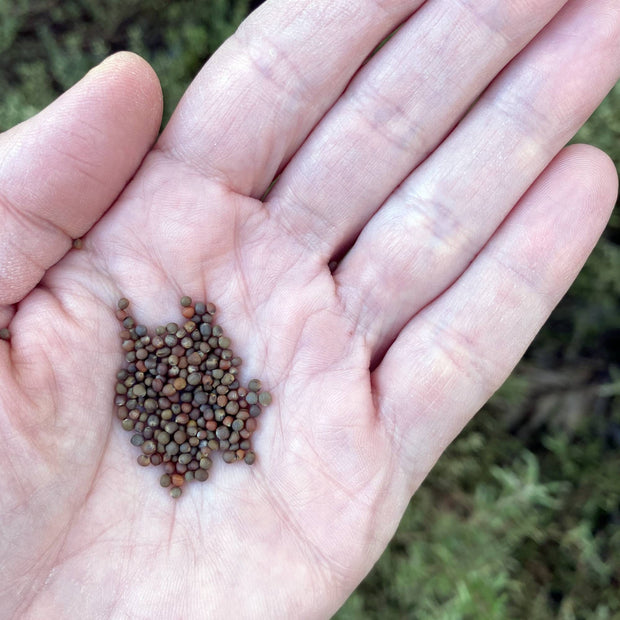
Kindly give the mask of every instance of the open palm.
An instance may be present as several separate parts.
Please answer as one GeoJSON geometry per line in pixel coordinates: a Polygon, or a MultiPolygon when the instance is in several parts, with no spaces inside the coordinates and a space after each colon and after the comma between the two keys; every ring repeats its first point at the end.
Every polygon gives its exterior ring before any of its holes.
{"type": "Polygon", "coordinates": [[[367,2],[274,0],[263,5],[205,66],[153,148],[162,109],[158,82],[144,62],[128,53],[112,57],[36,118],[0,136],[0,326],[10,324],[12,341],[0,342],[1,532],[2,617],[65,618],[326,617],[341,604],[386,546],[412,494],[451,439],[502,382],[576,274],[604,226],[616,192],[616,173],[605,155],[585,145],[561,149],[619,76],[620,8],[615,0],[522,2],[443,3],[437,0],[367,2]],[[120,295],[129,297],[135,318],[152,326],[179,319],[178,299],[184,294],[218,305],[218,319],[243,361],[242,380],[259,377],[274,396],[254,437],[256,465],[214,463],[208,482],[191,484],[178,502],[158,486],[159,469],[137,467],[135,450],[113,415],[113,379],[122,359],[114,308],[120,295]],[[401,27],[376,55],[364,62],[375,46],[401,23],[401,27]],[[84,235],[84,249],[70,251],[71,238],[84,235]]]}

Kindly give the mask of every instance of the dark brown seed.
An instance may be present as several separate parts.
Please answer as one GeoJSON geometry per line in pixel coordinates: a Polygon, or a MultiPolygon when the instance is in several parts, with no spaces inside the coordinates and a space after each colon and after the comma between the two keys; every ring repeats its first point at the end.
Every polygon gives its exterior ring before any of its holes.
{"type": "Polygon", "coordinates": [[[257,422],[255,418],[251,418],[245,421],[245,429],[251,433],[252,433],[256,430],[257,426],[257,422]]]}
{"type": "Polygon", "coordinates": [[[260,405],[265,406],[266,406],[270,405],[272,401],[272,397],[270,393],[267,391],[259,393],[259,401],[260,405]]]}

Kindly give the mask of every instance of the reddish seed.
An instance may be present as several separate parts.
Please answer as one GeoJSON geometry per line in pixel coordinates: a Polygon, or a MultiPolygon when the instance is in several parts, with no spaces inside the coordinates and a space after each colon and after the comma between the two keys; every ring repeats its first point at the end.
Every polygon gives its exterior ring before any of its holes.
{"type": "Polygon", "coordinates": [[[171,475],[171,481],[173,486],[179,487],[183,485],[185,481],[183,475],[176,473],[171,475]]]}

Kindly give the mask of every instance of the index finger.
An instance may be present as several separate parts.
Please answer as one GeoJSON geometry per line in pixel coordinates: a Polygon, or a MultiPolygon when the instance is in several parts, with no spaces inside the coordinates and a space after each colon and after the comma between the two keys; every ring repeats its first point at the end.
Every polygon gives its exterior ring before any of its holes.
{"type": "Polygon", "coordinates": [[[425,0],[316,0],[312,2],[293,0],[271,0],[253,13],[207,63],[185,94],[157,145],[165,154],[220,181],[230,189],[245,195],[261,197],[281,166],[299,146],[314,126],[339,96],[362,62],[383,39],[422,4],[425,0]]]}

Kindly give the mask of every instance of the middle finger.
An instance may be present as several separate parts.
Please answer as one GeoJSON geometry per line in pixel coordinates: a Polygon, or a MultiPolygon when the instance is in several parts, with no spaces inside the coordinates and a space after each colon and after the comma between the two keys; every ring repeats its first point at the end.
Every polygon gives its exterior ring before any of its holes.
{"type": "Polygon", "coordinates": [[[557,13],[567,0],[546,0],[542,2],[490,0],[477,1],[434,0],[423,5],[358,74],[343,95],[291,161],[268,197],[267,207],[289,233],[323,259],[328,260],[351,242],[374,212],[393,190],[442,140],[475,99],[508,61],[557,13]]]}

